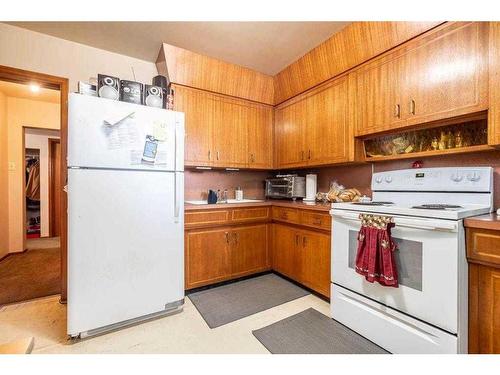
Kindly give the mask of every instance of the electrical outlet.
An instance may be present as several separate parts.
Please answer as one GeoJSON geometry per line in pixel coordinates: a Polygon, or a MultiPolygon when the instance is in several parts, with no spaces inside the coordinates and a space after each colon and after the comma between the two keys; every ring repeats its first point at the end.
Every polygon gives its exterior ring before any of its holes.
{"type": "Polygon", "coordinates": [[[16,166],[15,162],[8,162],[8,170],[10,171],[14,171],[16,170],[16,166]]]}

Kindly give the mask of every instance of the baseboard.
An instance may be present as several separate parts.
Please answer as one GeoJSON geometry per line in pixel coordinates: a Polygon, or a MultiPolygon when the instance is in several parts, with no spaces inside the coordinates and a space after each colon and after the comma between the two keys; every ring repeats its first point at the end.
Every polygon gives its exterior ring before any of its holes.
{"type": "Polygon", "coordinates": [[[1,257],[0,256],[0,261],[2,261],[6,258],[13,255],[20,254],[24,253],[24,252],[28,251],[28,249],[24,249],[24,250],[16,252],[10,252],[6,254],[1,257]]]}

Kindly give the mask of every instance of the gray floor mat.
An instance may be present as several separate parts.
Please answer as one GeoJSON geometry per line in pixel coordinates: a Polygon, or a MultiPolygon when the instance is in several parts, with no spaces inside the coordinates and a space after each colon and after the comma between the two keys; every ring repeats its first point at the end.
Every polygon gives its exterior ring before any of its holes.
{"type": "Polygon", "coordinates": [[[210,328],[215,328],[237,320],[282,304],[304,296],[309,294],[309,292],[290,282],[274,274],[267,274],[265,275],[189,294],[188,297],[196,307],[210,328]]]}
{"type": "Polygon", "coordinates": [[[312,308],[310,308],[299,313],[284,319],[275,323],[252,332],[257,339],[273,354],[387,354],[388,352],[343,325],[312,308]]]}

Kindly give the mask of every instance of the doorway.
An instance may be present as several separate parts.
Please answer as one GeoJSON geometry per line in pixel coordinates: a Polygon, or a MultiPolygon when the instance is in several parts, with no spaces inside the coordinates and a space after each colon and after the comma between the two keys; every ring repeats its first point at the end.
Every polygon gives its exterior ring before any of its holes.
{"type": "MultiPolygon", "coordinates": [[[[34,128],[24,128],[24,155],[25,169],[23,186],[25,186],[25,250],[60,247],[60,195],[56,193],[61,190],[60,179],[61,158],[60,145],[60,131],[56,129],[34,128]]],[[[52,106],[50,103],[45,105],[52,106]]]]}
{"type": "Polygon", "coordinates": [[[0,66],[0,194],[0,204],[4,209],[0,214],[0,282],[0,305],[56,294],[60,294],[63,303],[66,299],[67,220],[62,213],[66,211],[67,201],[63,188],[66,182],[66,149],[68,79],[8,67],[0,66]]]}

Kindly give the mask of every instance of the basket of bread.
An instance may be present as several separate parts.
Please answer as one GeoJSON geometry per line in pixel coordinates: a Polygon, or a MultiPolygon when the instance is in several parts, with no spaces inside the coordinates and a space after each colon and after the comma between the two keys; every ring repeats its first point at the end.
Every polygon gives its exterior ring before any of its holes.
{"type": "Polygon", "coordinates": [[[355,188],[351,188],[347,189],[341,185],[336,182],[332,182],[330,189],[327,193],[317,193],[316,198],[319,201],[334,203],[349,202],[359,202],[362,195],[359,190],[355,188]]]}

